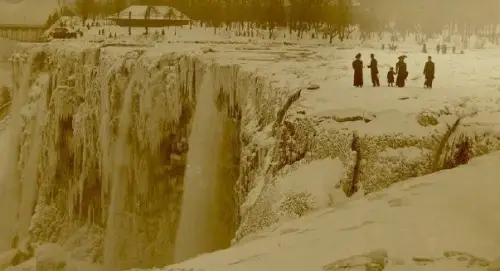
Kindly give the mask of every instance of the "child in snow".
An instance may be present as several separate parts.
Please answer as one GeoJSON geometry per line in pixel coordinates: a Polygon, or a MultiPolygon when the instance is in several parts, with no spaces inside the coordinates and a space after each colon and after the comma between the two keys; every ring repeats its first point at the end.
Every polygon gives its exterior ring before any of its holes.
{"type": "Polygon", "coordinates": [[[387,74],[388,85],[389,87],[393,87],[394,81],[394,74],[395,76],[394,68],[392,67],[390,67],[390,69],[387,74]]]}

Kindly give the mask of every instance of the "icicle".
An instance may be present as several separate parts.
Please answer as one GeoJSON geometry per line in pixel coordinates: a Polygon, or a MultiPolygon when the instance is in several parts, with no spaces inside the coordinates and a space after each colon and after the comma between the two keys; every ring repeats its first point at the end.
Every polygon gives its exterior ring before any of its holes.
{"type": "MultiPolygon", "coordinates": [[[[22,240],[28,237],[28,232],[31,220],[31,216],[33,215],[33,208],[35,204],[38,186],[37,181],[38,169],[38,165],[40,157],[40,151],[43,143],[41,136],[32,136],[31,139],[28,159],[23,168],[22,177],[22,192],[20,202],[20,211],[19,220],[18,237],[22,240]]],[[[43,115],[43,100],[36,103],[36,116],[33,124],[32,133],[34,135],[38,135],[40,134],[43,115]]]]}
{"type": "Polygon", "coordinates": [[[14,84],[11,118],[10,118],[8,126],[6,130],[2,132],[2,151],[6,161],[0,164],[0,187],[0,211],[3,223],[0,223],[0,250],[4,250],[10,248],[12,239],[16,234],[16,230],[19,222],[17,218],[20,206],[20,190],[20,175],[17,168],[17,164],[19,156],[19,147],[21,143],[23,115],[23,105],[28,97],[27,94],[30,87],[31,75],[31,68],[35,54],[37,53],[33,53],[24,64],[21,69],[18,63],[15,72],[20,75],[21,80],[14,84]]]}
{"type": "MultiPolygon", "coordinates": [[[[101,155],[101,178],[102,182],[101,186],[101,202],[105,202],[107,193],[109,195],[110,188],[109,175],[111,171],[110,164],[110,150],[109,148],[111,143],[110,134],[110,111],[109,86],[109,82],[114,71],[110,69],[104,78],[101,82],[102,89],[100,90],[101,96],[101,116],[99,132],[100,144],[102,154],[101,155]]],[[[102,204],[102,210],[103,220],[106,213],[105,204],[102,204]]]]}
{"type": "Polygon", "coordinates": [[[139,73],[134,73],[124,93],[123,105],[119,117],[118,136],[113,155],[114,161],[112,172],[110,205],[108,212],[107,228],[104,247],[104,264],[107,270],[116,270],[119,266],[119,236],[121,220],[125,207],[126,195],[127,187],[129,183],[131,175],[128,171],[130,167],[131,158],[130,147],[128,144],[128,138],[132,122],[132,105],[133,91],[139,75],[139,73]]]}

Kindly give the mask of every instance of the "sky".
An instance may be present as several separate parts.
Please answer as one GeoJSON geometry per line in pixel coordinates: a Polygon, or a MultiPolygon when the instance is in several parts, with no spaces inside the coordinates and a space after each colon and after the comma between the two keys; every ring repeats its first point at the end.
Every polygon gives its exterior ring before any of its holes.
{"type": "Polygon", "coordinates": [[[49,16],[53,11],[57,9],[59,0],[0,0],[0,24],[16,24],[37,25],[44,24],[49,16]]]}

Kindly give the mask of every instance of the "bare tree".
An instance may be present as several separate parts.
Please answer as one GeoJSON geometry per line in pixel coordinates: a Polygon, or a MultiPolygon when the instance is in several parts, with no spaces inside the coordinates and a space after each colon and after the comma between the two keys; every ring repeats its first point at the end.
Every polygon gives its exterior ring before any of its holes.
{"type": "Polygon", "coordinates": [[[76,3],[76,5],[77,11],[82,19],[82,23],[85,25],[86,20],[92,15],[95,15],[95,9],[96,5],[94,1],[95,0],[77,0],[76,3]]]}

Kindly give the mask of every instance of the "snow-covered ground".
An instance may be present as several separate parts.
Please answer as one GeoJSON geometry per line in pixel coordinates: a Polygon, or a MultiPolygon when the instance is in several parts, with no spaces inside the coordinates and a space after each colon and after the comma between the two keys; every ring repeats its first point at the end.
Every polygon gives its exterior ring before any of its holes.
{"type": "MultiPolygon", "coordinates": [[[[203,255],[195,259],[162,270],[247,271],[260,270],[264,271],[281,270],[299,271],[308,270],[409,270],[486,270],[491,261],[500,256],[500,217],[498,210],[500,199],[497,195],[500,188],[500,152],[474,159],[467,165],[454,169],[405,181],[386,190],[374,193],[365,198],[346,201],[332,208],[327,208],[297,220],[285,222],[248,237],[241,243],[232,248],[211,254],[203,255]]],[[[306,178],[312,179],[317,176],[318,169],[313,167],[306,178]]]]}
{"type": "MultiPolygon", "coordinates": [[[[203,256],[164,270],[183,270],[179,268],[210,271],[289,270],[342,270],[342,264],[361,265],[352,270],[383,270],[376,266],[384,261],[386,270],[486,270],[491,261],[500,255],[500,215],[497,215],[500,199],[497,195],[500,187],[498,163],[500,158],[498,151],[473,160],[467,165],[409,180],[415,176],[432,173],[431,162],[439,162],[445,151],[434,154],[441,147],[434,137],[442,138],[445,145],[453,150],[455,143],[448,131],[458,118],[463,118],[455,134],[470,136],[473,147],[471,155],[479,155],[500,149],[500,70],[495,63],[500,62],[500,49],[492,47],[482,50],[467,50],[464,54],[432,55],[438,69],[433,90],[423,89],[422,69],[427,57],[411,41],[401,44],[397,52],[382,51],[379,41],[360,43],[351,40],[342,45],[329,46],[324,42],[309,39],[302,43],[290,38],[264,42],[256,38],[234,37],[227,31],[214,38],[212,29],[169,28],[154,44],[146,37],[135,34],[128,38],[126,29],[106,26],[106,34],[117,33],[117,39],[98,36],[96,27],[84,33],[83,41],[52,41],[50,54],[61,57],[58,64],[69,67],[55,71],[54,78],[71,77],[70,71],[87,70],[74,66],[79,52],[95,47],[98,40],[106,40],[100,52],[100,65],[108,61],[120,64],[125,55],[141,53],[138,63],[154,70],[160,57],[181,52],[195,52],[197,59],[223,67],[230,67],[239,78],[218,78],[222,87],[234,87],[236,93],[251,93],[238,98],[245,107],[244,133],[259,149],[274,144],[269,125],[258,129],[249,112],[265,121],[274,122],[278,111],[291,95],[301,89],[300,98],[288,109],[285,119],[297,134],[308,133],[313,137],[291,143],[293,153],[302,142],[309,145],[303,160],[292,162],[279,169],[271,184],[257,179],[250,187],[251,191],[242,207],[243,218],[238,242],[232,248],[203,256]],[[378,59],[382,87],[371,88],[368,68],[365,73],[365,88],[353,89],[351,62],[358,51],[367,65],[370,52],[378,59]],[[386,71],[395,64],[400,53],[407,55],[409,77],[406,88],[390,88],[384,85],[386,71]],[[362,154],[359,161],[361,190],[349,200],[340,189],[352,165],[347,162],[355,152],[362,154]],[[304,195],[304,210],[275,210],[290,196],[304,195]],[[270,215],[257,206],[263,202],[269,203],[275,213],[270,215]],[[361,138],[357,150],[349,143],[353,134],[361,138]],[[260,224],[256,217],[271,217],[272,223],[260,224]],[[388,189],[365,196],[360,192],[374,192],[402,180],[388,189]],[[126,43],[141,45],[135,48],[121,46],[126,43]],[[239,90],[233,85],[253,88],[249,90],[239,90]],[[266,194],[264,186],[272,186],[273,191],[266,194]],[[221,44],[230,41],[242,44],[221,44]],[[301,124],[314,131],[309,133],[301,124]],[[256,77],[266,79],[257,83],[256,77]],[[343,264],[337,261],[348,258],[343,264]],[[350,134],[344,138],[342,131],[350,134]],[[284,44],[292,40],[296,44],[284,44]]],[[[36,260],[62,262],[67,261],[64,249],[57,253],[59,258],[45,254],[51,247],[41,249],[36,260]]],[[[143,80],[153,84],[158,76],[152,75],[143,80]]],[[[87,82],[90,94],[95,82],[87,82]]],[[[25,265],[33,265],[34,259],[25,265]]],[[[91,270],[89,266],[79,270],[91,270]]]]}
{"type": "MultiPolygon", "coordinates": [[[[145,31],[141,28],[133,28],[133,34],[129,38],[126,28],[110,25],[95,27],[85,33],[82,40],[89,41],[101,40],[106,43],[124,44],[129,43],[153,46],[155,51],[162,52],[178,46],[185,47],[184,43],[202,42],[207,44],[202,48],[208,52],[207,57],[239,64],[244,68],[268,77],[275,87],[284,87],[293,90],[319,84],[320,90],[304,90],[299,108],[306,110],[308,114],[319,114],[333,110],[358,109],[375,113],[393,109],[407,113],[418,113],[424,108],[442,107],[455,101],[480,100],[476,103],[488,103],[500,97],[500,69],[495,60],[500,58],[500,51],[497,47],[481,50],[470,50],[463,54],[438,55],[430,48],[428,54],[420,53],[421,48],[411,40],[400,45],[396,53],[381,49],[381,43],[388,43],[383,41],[367,41],[361,44],[358,40],[348,40],[344,43],[331,46],[324,40],[305,39],[301,40],[294,37],[280,38],[273,40],[266,39],[267,32],[260,29],[261,37],[235,37],[234,31],[219,30],[217,35],[213,35],[213,29],[196,27],[189,30],[189,26],[165,28],[167,34],[154,42],[150,41],[160,29],[150,28],[150,37],[144,37],[139,34],[145,31]],[[369,64],[369,54],[374,53],[379,63],[381,88],[372,88],[369,69],[365,69],[364,78],[365,89],[352,89],[352,73],[351,63],[358,52],[362,54],[365,66],[369,64]],[[407,55],[409,75],[406,89],[388,88],[386,84],[386,75],[390,67],[394,67],[397,61],[397,57],[402,54],[407,55]],[[436,77],[433,90],[423,90],[423,67],[429,54],[436,64],[436,77]],[[105,35],[101,36],[96,33],[100,29],[105,29],[105,35]],[[109,33],[118,35],[117,39],[107,37],[109,33]],[[227,45],[232,42],[243,43],[240,46],[227,45]],[[290,45],[281,44],[290,41],[298,44],[290,45]],[[170,42],[182,44],[175,46],[170,42]]],[[[433,48],[436,41],[431,41],[428,47],[433,48]]]]}

